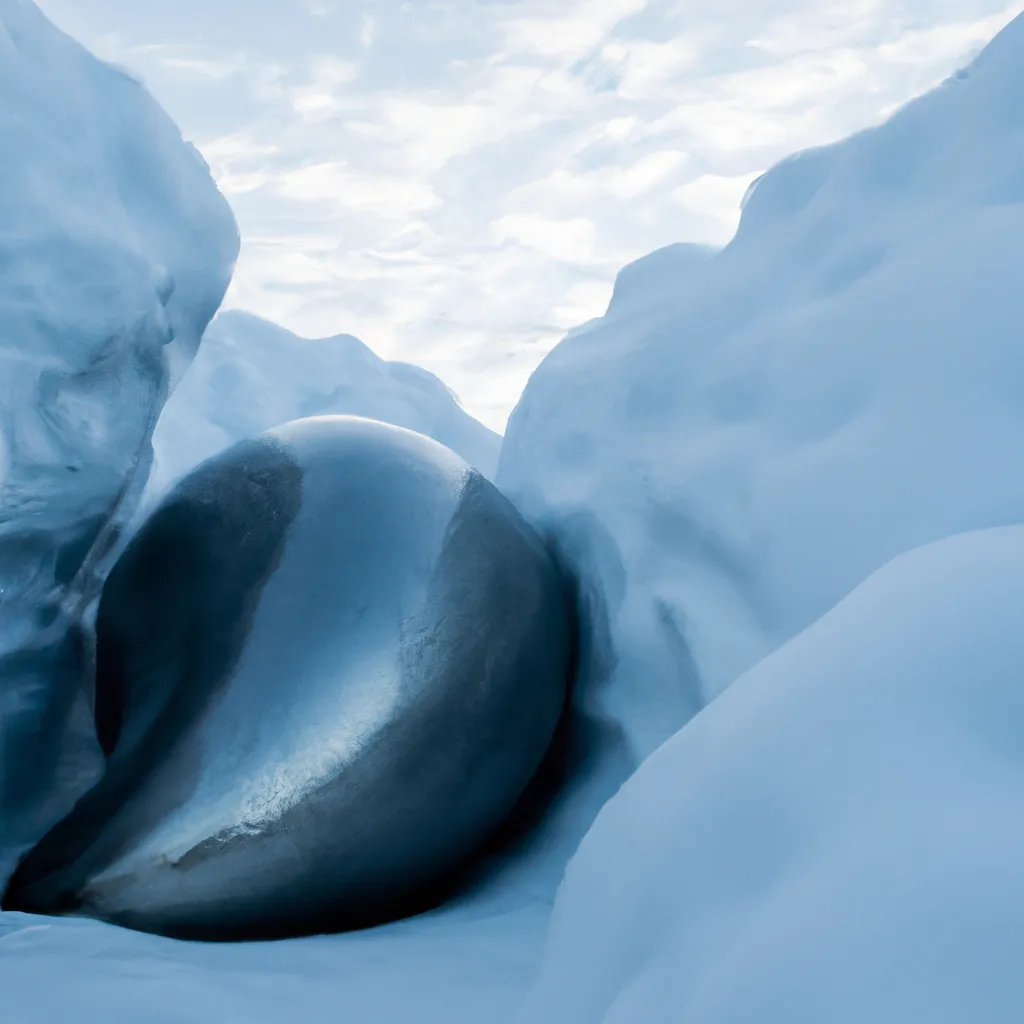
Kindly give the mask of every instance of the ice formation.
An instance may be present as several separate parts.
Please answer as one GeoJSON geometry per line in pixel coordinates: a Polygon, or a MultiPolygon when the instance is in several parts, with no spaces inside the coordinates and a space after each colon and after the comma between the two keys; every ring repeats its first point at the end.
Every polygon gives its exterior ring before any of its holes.
{"type": "Polygon", "coordinates": [[[154,436],[155,461],[150,490],[154,497],[202,460],[240,440],[296,418],[330,414],[360,415],[417,431],[449,447],[488,478],[493,478],[501,439],[464,411],[444,384],[431,373],[407,363],[384,361],[355,337],[344,335],[312,341],[250,314],[233,310],[220,313],[207,330],[200,352],[162,414],[154,436]]]}
{"type": "Polygon", "coordinates": [[[0,0],[0,371],[0,877],[4,877],[13,857],[63,810],[95,762],[87,731],[76,741],[66,734],[88,677],[91,639],[81,617],[97,590],[95,569],[135,502],[148,467],[150,438],[161,404],[194,351],[227,286],[239,243],[234,221],[203,160],[136,80],[96,59],[50,24],[29,0],[0,0]]]}
{"type": "Polygon", "coordinates": [[[423,910],[448,894],[444,887],[509,814],[543,760],[565,704],[572,636],[566,591],[554,563],[538,537],[496,488],[449,450],[419,434],[366,419],[332,416],[295,421],[206,461],[177,485],[137,533],[105,582],[97,619],[96,721],[108,764],[103,778],[31,852],[12,878],[3,907],[54,913],[81,913],[160,933],[206,938],[253,938],[359,927],[423,910]]]}

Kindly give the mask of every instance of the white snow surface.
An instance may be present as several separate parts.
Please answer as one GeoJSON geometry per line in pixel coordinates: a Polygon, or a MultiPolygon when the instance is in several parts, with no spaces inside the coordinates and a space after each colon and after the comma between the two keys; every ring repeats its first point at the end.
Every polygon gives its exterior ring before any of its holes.
{"type": "Polygon", "coordinates": [[[651,757],[604,808],[569,868],[553,917],[545,966],[518,1024],[975,1024],[1017,1024],[1024,1012],[1024,978],[1019,965],[1019,938],[1024,908],[1024,525],[962,534],[903,555],[879,571],[813,626],[753,668],[651,757]]]}
{"type": "Polygon", "coordinates": [[[580,694],[592,714],[620,727],[632,764],[641,760],[753,664],[814,621],[882,564],[908,549],[950,534],[1024,520],[1024,473],[1017,472],[1024,439],[1024,23],[1019,17],[967,68],[878,127],[786,160],[763,176],[748,196],[736,238],[718,255],[675,247],[623,271],[623,292],[604,317],[569,335],[535,372],[510,420],[501,455],[497,483],[558,542],[578,571],[594,621],[591,670],[580,694]]]}
{"type": "Polygon", "coordinates": [[[140,934],[92,921],[0,913],[0,1018],[7,1024],[54,1024],[65,1019],[90,1024],[279,1024],[485,1024],[512,1020],[537,969],[550,907],[538,902],[513,908],[458,908],[367,932],[266,943],[203,945],[140,934]]]}
{"type": "Polygon", "coordinates": [[[501,438],[465,412],[449,389],[434,374],[405,362],[385,362],[354,336],[344,335],[315,340],[302,338],[277,325],[239,310],[220,312],[206,332],[199,353],[164,410],[154,435],[155,463],[149,489],[154,496],[200,462],[237,441],[300,417],[329,414],[358,415],[398,425],[422,433],[449,447],[490,479],[494,477],[501,438]]]}
{"type": "Polygon", "coordinates": [[[76,639],[82,614],[98,587],[97,565],[119,526],[126,522],[149,469],[151,432],[168,391],[189,362],[228,285],[240,242],[233,217],[201,157],[138,82],[95,58],[49,23],[30,0],[0,0],[0,752],[0,880],[13,845],[41,827],[34,789],[61,790],[78,769],[57,765],[58,739],[88,661],[76,639]]]}

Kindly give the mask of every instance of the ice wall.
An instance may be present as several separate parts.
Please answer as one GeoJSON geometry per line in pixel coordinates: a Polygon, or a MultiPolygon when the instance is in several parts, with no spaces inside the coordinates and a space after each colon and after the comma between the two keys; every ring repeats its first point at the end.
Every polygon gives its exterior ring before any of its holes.
{"type": "Polygon", "coordinates": [[[0,879],[16,852],[63,810],[91,766],[89,733],[70,724],[87,688],[91,639],[84,615],[98,587],[95,570],[134,505],[149,468],[151,432],[170,388],[187,365],[229,282],[239,243],[234,219],[202,159],[140,84],[125,73],[100,62],[49,23],[30,0],[0,0],[0,724],[0,879]]]}

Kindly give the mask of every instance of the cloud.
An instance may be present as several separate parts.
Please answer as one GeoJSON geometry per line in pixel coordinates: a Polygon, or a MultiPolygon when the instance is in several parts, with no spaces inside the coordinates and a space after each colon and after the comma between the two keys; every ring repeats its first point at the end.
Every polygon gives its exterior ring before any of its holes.
{"type": "Polygon", "coordinates": [[[532,369],[568,328],[602,312],[621,264],[673,240],[725,243],[735,228],[746,186],[767,166],[796,149],[828,142],[869,124],[954,71],[1021,9],[1002,0],[565,0],[432,0],[428,3],[318,0],[181,0],[173,5],[121,0],[42,0],[42,7],[87,44],[139,74],[205,154],[242,225],[243,251],[228,302],[271,317],[306,335],[354,332],[381,353],[427,365],[453,386],[469,409],[499,429],[532,369]]]}
{"type": "Polygon", "coordinates": [[[343,210],[367,213],[376,211],[390,219],[404,219],[411,215],[438,205],[439,200],[428,182],[415,178],[393,178],[361,175],[343,162],[335,161],[301,166],[283,174],[273,182],[281,197],[343,210]]]}
{"type": "Polygon", "coordinates": [[[371,47],[373,43],[375,32],[375,20],[369,14],[364,14],[362,18],[359,39],[361,46],[365,48],[371,47]]]}
{"type": "Polygon", "coordinates": [[[596,234],[594,223],[586,219],[553,220],[534,214],[507,214],[492,224],[492,236],[496,245],[512,240],[553,260],[574,264],[590,263],[594,257],[596,234]]]}
{"type": "Polygon", "coordinates": [[[290,90],[291,102],[294,110],[304,119],[313,121],[322,120],[343,112],[347,109],[345,88],[358,77],[359,69],[355,62],[342,60],[328,56],[320,56],[313,60],[308,82],[294,87],[290,90]]]}
{"type": "Polygon", "coordinates": [[[563,12],[552,15],[552,4],[532,4],[535,13],[528,17],[513,16],[499,22],[505,37],[505,53],[512,57],[526,55],[565,60],[572,60],[584,57],[605,40],[618,23],[645,8],[648,0],[578,0],[570,5],[562,4],[563,12]]]}
{"type": "Polygon", "coordinates": [[[167,55],[160,58],[164,66],[171,69],[197,74],[215,80],[221,80],[229,78],[238,73],[239,67],[238,62],[232,59],[216,60],[167,55]]]}

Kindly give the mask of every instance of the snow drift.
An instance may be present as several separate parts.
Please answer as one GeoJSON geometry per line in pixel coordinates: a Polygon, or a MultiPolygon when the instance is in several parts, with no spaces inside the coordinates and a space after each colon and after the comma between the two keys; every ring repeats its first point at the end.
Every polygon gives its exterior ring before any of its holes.
{"type": "Polygon", "coordinates": [[[0,879],[15,851],[64,810],[92,748],[58,743],[88,670],[90,638],[80,619],[96,590],[95,568],[129,514],[148,470],[150,435],[165,397],[193,353],[227,286],[239,244],[233,217],[202,160],[139,83],[115,68],[102,64],[51,25],[29,0],[0,0],[0,377],[0,879]]]}
{"type": "Polygon", "coordinates": [[[383,361],[355,337],[344,335],[311,341],[248,313],[227,310],[216,317],[205,334],[201,350],[164,411],[154,435],[155,463],[150,489],[156,495],[198,463],[242,439],[297,418],[330,414],[359,415],[412,429],[446,445],[491,479],[495,472],[500,438],[464,411],[447,387],[433,374],[407,363],[383,361]]]}
{"type": "Polygon", "coordinates": [[[520,1024],[791,1024],[1016,1023],[1024,1005],[1016,942],[1024,913],[1024,629],[1024,525],[960,535],[901,556],[877,573],[817,623],[754,668],[652,756],[604,809],[569,869],[551,925],[549,956],[520,1024]]]}
{"type": "Polygon", "coordinates": [[[589,666],[579,697],[591,719],[621,739],[622,762],[635,764],[766,654],[810,624],[879,566],[910,548],[954,533],[1024,520],[1024,474],[1015,471],[1024,445],[1024,288],[1024,18],[1018,18],[967,68],[878,127],[783,162],[763,176],[750,193],[735,240],[717,255],[676,248],[623,271],[621,294],[603,318],[570,335],[536,371],[509,423],[497,481],[556,541],[580,577],[585,614],[590,622],[589,666]]]}

